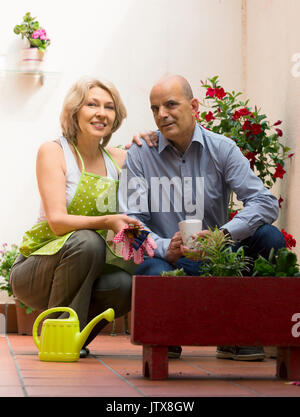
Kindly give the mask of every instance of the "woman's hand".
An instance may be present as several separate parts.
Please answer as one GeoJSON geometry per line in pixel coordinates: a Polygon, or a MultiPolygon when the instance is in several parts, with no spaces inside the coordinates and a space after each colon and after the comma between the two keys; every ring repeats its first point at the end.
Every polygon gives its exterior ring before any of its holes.
{"type": "Polygon", "coordinates": [[[142,142],[139,138],[143,138],[149,147],[157,146],[158,142],[158,136],[156,132],[154,131],[143,131],[145,132],[141,132],[133,136],[131,143],[130,143],[126,145],[125,146],[126,149],[130,149],[130,148],[135,142],[138,146],[142,146],[142,142]]]}
{"type": "Polygon", "coordinates": [[[120,231],[127,225],[131,224],[132,225],[138,226],[142,226],[142,223],[136,219],[128,216],[124,214],[117,214],[113,215],[109,215],[105,216],[106,220],[105,225],[106,225],[106,229],[111,230],[113,230],[116,234],[120,231]]]}

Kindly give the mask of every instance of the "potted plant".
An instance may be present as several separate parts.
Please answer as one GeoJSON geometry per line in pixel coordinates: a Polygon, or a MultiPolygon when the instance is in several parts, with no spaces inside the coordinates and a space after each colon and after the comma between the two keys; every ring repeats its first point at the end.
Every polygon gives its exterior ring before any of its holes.
{"type": "MultiPolygon", "coordinates": [[[[0,290],[7,292],[8,297],[12,297],[12,293],[9,282],[9,274],[11,267],[14,262],[16,258],[18,253],[16,245],[12,245],[10,249],[6,243],[1,245],[0,254],[0,290]]],[[[5,302],[0,304],[0,312],[5,318],[5,332],[14,333],[18,332],[17,321],[15,303],[7,302],[9,300],[5,299],[5,302]]]]}
{"type": "Polygon", "coordinates": [[[39,24],[35,17],[31,17],[30,11],[23,16],[23,21],[21,24],[14,26],[14,34],[21,35],[22,39],[26,39],[27,43],[27,47],[22,50],[21,61],[21,69],[31,71],[37,71],[40,67],[43,61],[46,49],[50,44],[50,40],[47,36],[46,31],[39,24]]]}
{"type": "MultiPolygon", "coordinates": [[[[13,296],[12,290],[10,284],[9,277],[11,268],[19,254],[17,245],[13,244],[9,247],[8,243],[3,243],[0,252],[0,277],[2,277],[2,281],[0,283],[0,290],[7,292],[8,296],[13,296]]],[[[11,328],[17,328],[18,333],[21,334],[32,335],[32,328],[34,321],[41,311],[37,311],[25,305],[18,300],[16,300],[15,307],[16,312],[17,326],[11,325],[11,328]]],[[[13,315],[12,311],[6,315],[7,322],[10,319],[9,314],[13,315]]]]}
{"type": "Polygon", "coordinates": [[[203,238],[196,238],[196,250],[191,250],[185,255],[193,259],[201,258],[203,262],[199,276],[186,276],[183,270],[167,271],[158,276],[133,276],[131,340],[134,344],[143,345],[143,374],[153,379],[164,379],[168,377],[168,346],[184,345],[213,346],[263,346],[278,349],[276,375],[285,379],[300,379],[300,317],[299,306],[300,282],[297,278],[300,276],[296,255],[287,248],[282,248],[275,254],[272,250],[269,259],[265,259],[260,256],[254,263],[246,256],[243,247],[233,252],[229,238],[216,228],[203,238]],[[249,277],[250,265],[254,273],[249,277]]]}

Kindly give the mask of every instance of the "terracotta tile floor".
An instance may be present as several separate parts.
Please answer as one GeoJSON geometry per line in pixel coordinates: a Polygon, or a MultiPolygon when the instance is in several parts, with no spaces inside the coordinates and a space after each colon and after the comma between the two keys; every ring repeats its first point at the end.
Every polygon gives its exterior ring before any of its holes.
{"type": "Polygon", "coordinates": [[[39,360],[36,347],[31,336],[21,336],[13,333],[6,336],[0,336],[0,397],[300,397],[300,387],[287,384],[282,380],[275,378],[276,360],[268,358],[262,362],[240,362],[215,359],[215,347],[183,347],[183,355],[181,360],[169,360],[169,379],[162,381],[152,381],[142,376],[142,347],[131,344],[129,336],[125,335],[112,336],[108,335],[100,335],[90,344],[91,356],[74,363],[43,362],[39,360]]]}

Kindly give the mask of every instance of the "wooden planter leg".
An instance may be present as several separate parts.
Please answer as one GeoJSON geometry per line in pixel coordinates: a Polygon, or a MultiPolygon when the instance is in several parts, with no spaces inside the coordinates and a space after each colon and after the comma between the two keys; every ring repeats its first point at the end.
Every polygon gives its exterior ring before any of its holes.
{"type": "Polygon", "coordinates": [[[162,380],[168,378],[168,347],[164,346],[155,346],[143,345],[143,373],[144,377],[148,377],[153,380],[162,380]]]}
{"type": "Polygon", "coordinates": [[[278,377],[290,380],[300,380],[300,347],[282,347],[278,348],[277,361],[277,370],[276,374],[278,377]]]}

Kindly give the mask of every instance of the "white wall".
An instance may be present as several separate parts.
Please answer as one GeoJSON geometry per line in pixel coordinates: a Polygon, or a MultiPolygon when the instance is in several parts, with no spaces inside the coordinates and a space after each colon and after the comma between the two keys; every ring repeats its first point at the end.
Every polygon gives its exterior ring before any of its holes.
{"type": "Polygon", "coordinates": [[[0,5],[2,19],[0,27],[0,54],[7,54],[7,68],[14,68],[22,42],[13,32],[13,27],[21,22],[24,14],[29,10],[46,30],[52,42],[47,53],[45,70],[61,73],[56,77],[47,77],[43,86],[36,85],[35,80],[19,75],[4,75],[0,80],[0,185],[1,194],[0,215],[0,242],[19,243],[23,233],[36,219],[39,201],[35,178],[35,159],[37,148],[42,142],[56,138],[60,131],[58,120],[64,95],[73,82],[83,75],[91,75],[108,79],[114,82],[120,92],[128,111],[128,119],[112,139],[113,144],[129,143],[133,133],[145,128],[155,128],[149,108],[148,97],[150,88],[157,79],[166,73],[180,73],[188,78],[197,97],[200,93],[200,80],[219,74],[227,89],[240,90],[242,86],[241,55],[241,0],[90,0],[86,2],[75,0],[54,0],[47,2],[32,0],[11,0],[0,5]]]}
{"type": "Polygon", "coordinates": [[[252,104],[262,108],[272,122],[282,120],[281,128],[283,132],[282,142],[290,147],[295,155],[292,160],[288,160],[285,166],[286,173],[283,180],[279,180],[276,186],[276,196],[281,195],[284,200],[277,225],[282,227],[296,238],[297,244],[295,251],[300,260],[300,224],[299,220],[300,200],[300,167],[299,163],[300,153],[300,44],[300,28],[299,24],[300,0],[248,0],[246,4],[247,24],[247,94],[251,100],[252,104]]]}

